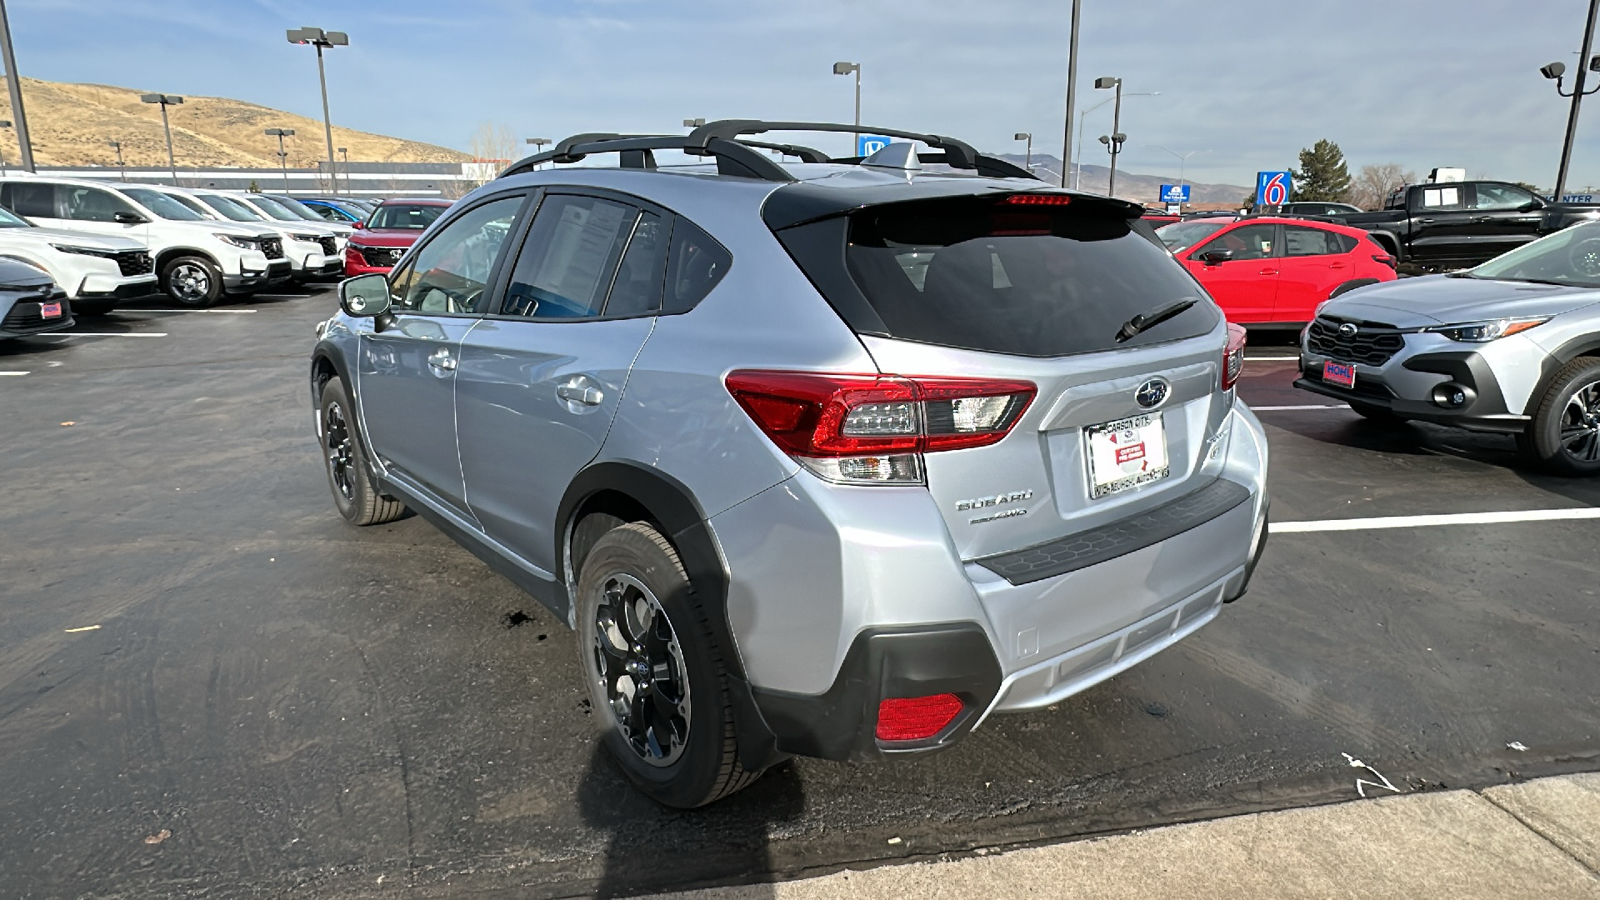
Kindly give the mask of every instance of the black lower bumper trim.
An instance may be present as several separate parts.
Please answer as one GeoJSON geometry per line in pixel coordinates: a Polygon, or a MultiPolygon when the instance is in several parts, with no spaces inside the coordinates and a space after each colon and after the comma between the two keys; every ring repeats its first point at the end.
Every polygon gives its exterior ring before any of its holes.
{"type": "Polygon", "coordinates": [[[1099,564],[1169,539],[1222,515],[1250,499],[1249,489],[1232,481],[1220,478],[1207,486],[1144,514],[1031,547],[979,559],[974,561],[1015,585],[1028,584],[1099,564]]]}
{"type": "Polygon", "coordinates": [[[1476,413],[1480,404],[1473,404],[1468,411],[1457,412],[1442,408],[1428,401],[1389,399],[1351,393],[1315,380],[1302,377],[1293,383],[1294,387],[1346,402],[1387,410],[1400,418],[1459,428],[1472,431],[1502,434],[1520,434],[1526,430],[1531,420],[1529,416],[1503,412],[1476,413]]]}
{"type": "Polygon", "coordinates": [[[946,747],[968,732],[996,696],[1002,681],[1002,672],[987,634],[977,623],[955,623],[893,629],[873,629],[857,634],[830,689],[820,695],[803,695],[752,687],[755,703],[780,752],[835,760],[858,759],[907,752],[924,752],[946,747]],[[882,699],[926,696],[953,693],[963,701],[963,709],[945,729],[930,739],[914,742],[880,742],[876,736],[878,705],[882,699]]]}

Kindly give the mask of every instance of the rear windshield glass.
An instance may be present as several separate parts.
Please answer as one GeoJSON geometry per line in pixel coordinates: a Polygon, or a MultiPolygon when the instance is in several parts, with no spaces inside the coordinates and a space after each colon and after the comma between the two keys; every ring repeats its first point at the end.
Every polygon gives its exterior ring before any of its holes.
{"type": "Polygon", "coordinates": [[[1058,356],[1138,346],[1203,335],[1215,327],[1221,315],[1186,271],[1156,244],[1132,229],[1131,221],[1099,211],[1007,205],[992,198],[962,198],[871,207],[851,215],[845,257],[850,277],[882,320],[890,337],[945,346],[1035,357],[1058,356]],[[1121,343],[1113,339],[1126,322],[1185,298],[1199,298],[1192,308],[1121,343]]]}

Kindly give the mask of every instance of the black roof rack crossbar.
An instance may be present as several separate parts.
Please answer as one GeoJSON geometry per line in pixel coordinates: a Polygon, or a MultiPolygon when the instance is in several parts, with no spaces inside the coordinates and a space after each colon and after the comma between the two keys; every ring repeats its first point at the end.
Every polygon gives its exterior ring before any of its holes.
{"type": "Polygon", "coordinates": [[[690,146],[706,147],[713,138],[733,140],[745,135],[763,134],[772,131],[787,131],[872,134],[918,141],[946,151],[949,164],[956,168],[976,169],[977,151],[970,145],[957,139],[944,136],[865,125],[807,122],[769,122],[758,120],[720,120],[707,123],[695,129],[689,136],[690,146]]]}
{"type": "MultiPolygon", "coordinates": [[[[578,135],[562,140],[555,149],[518,160],[500,173],[501,178],[528,172],[544,162],[563,164],[575,163],[594,153],[621,153],[623,168],[655,169],[653,150],[674,149],[693,155],[715,157],[720,174],[754,178],[770,181],[787,182],[795,180],[788,172],[752,146],[732,140],[713,139],[709,144],[690,144],[688,137],[681,135],[631,135],[593,133],[578,135]]],[[[796,156],[802,150],[819,155],[817,151],[796,147],[796,156]]]]}
{"type": "Polygon", "coordinates": [[[834,161],[824,152],[805,146],[782,143],[774,143],[740,139],[738,143],[754,148],[777,151],[783,154],[798,157],[805,163],[826,163],[834,161]]]}

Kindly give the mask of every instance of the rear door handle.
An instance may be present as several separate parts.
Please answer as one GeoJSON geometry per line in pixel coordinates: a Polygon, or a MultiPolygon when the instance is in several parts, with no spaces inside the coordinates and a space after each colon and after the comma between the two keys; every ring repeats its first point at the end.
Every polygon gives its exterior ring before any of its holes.
{"type": "Polygon", "coordinates": [[[604,392],[589,379],[584,376],[577,376],[558,386],[556,392],[558,398],[571,403],[575,403],[591,407],[600,405],[604,400],[604,392]]]}
{"type": "Polygon", "coordinates": [[[1264,276],[1275,275],[1279,274],[1279,270],[1271,269],[1262,269],[1258,274],[1264,276]]]}
{"type": "Polygon", "coordinates": [[[439,371],[448,372],[456,370],[458,361],[451,353],[448,348],[440,348],[429,355],[426,360],[430,366],[439,371]]]}
{"type": "Polygon", "coordinates": [[[1435,220],[1432,218],[1422,218],[1418,220],[1418,224],[1425,225],[1431,225],[1435,223],[1435,220]]]}

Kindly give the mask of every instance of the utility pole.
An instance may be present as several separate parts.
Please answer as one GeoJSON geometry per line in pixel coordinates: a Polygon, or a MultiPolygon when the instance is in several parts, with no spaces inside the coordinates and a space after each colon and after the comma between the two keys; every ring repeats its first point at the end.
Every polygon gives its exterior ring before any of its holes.
{"type": "Polygon", "coordinates": [[[1066,99],[1065,130],[1063,149],[1063,166],[1061,174],[1061,187],[1067,187],[1067,170],[1070,166],[1073,146],[1073,117],[1075,109],[1077,74],[1077,60],[1079,37],[1081,0],[1072,0],[1069,52],[1069,66],[1066,99]]]}
{"type": "Polygon", "coordinates": [[[4,0],[0,0],[0,56],[3,60],[18,141],[21,164],[24,171],[35,172],[35,165],[21,91],[20,78],[17,70],[4,0]]]}
{"type": "Polygon", "coordinates": [[[1120,102],[1122,94],[1122,79],[1115,77],[1100,77],[1095,80],[1095,89],[1114,89],[1114,104],[1112,133],[1109,142],[1106,137],[1102,137],[1102,142],[1106,143],[1111,153],[1111,161],[1107,196],[1114,197],[1117,160],[1121,144],[1125,137],[1120,131],[1120,102]]]}
{"type": "Polygon", "coordinates": [[[340,155],[342,163],[344,167],[345,191],[346,196],[353,196],[350,177],[351,175],[348,159],[348,150],[344,147],[340,147],[336,149],[340,155]]]}
{"type": "Polygon", "coordinates": [[[312,45],[316,49],[321,90],[321,96],[324,113],[328,168],[331,180],[331,193],[338,196],[334,145],[331,132],[331,115],[329,109],[323,53],[324,47],[349,46],[348,34],[341,32],[325,32],[322,28],[304,27],[299,29],[291,29],[286,32],[287,40],[291,43],[312,45]]]}
{"type": "Polygon", "coordinates": [[[861,108],[861,63],[842,61],[834,64],[833,71],[834,75],[847,75],[853,73],[855,77],[855,107],[854,124],[856,128],[855,136],[857,147],[855,152],[859,152],[860,140],[861,108]]]}
{"type": "Polygon", "coordinates": [[[286,159],[287,155],[284,143],[284,138],[295,134],[294,129],[268,128],[263,133],[268,136],[276,136],[278,143],[278,155],[280,159],[285,194],[290,194],[289,179],[287,173],[286,159]]]}
{"type": "MultiPolygon", "coordinates": [[[[0,176],[7,174],[5,160],[4,162],[3,152],[0,152],[0,176]]],[[[0,129],[8,129],[12,127],[12,122],[8,120],[0,120],[0,129]]]]}
{"type": "Polygon", "coordinates": [[[1031,169],[1031,133],[1026,133],[1020,132],[1014,134],[1014,140],[1019,140],[1026,141],[1025,158],[1025,169],[1031,169]]]}

